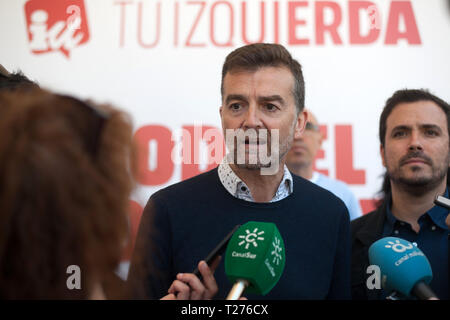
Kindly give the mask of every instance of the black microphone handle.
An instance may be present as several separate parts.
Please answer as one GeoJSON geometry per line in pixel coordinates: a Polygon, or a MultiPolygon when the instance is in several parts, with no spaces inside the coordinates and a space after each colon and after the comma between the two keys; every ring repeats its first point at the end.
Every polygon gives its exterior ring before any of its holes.
{"type": "Polygon", "coordinates": [[[427,300],[430,298],[437,298],[437,296],[427,284],[422,281],[421,281],[417,283],[416,283],[413,288],[412,290],[412,294],[417,297],[421,300],[427,300]]]}

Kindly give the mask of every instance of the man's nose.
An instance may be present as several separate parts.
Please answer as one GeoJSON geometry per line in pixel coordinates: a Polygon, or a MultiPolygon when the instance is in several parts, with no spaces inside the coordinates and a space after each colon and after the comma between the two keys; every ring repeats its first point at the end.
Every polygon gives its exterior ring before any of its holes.
{"type": "Polygon", "coordinates": [[[245,115],[242,125],[243,129],[255,128],[262,128],[263,124],[261,120],[259,111],[257,106],[255,105],[250,105],[245,115]]]}
{"type": "Polygon", "coordinates": [[[304,132],[299,132],[296,130],[294,134],[294,141],[303,141],[304,139],[304,132]]]}
{"type": "Polygon", "coordinates": [[[419,150],[423,150],[423,147],[421,137],[419,133],[420,132],[414,131],[411,134],[411,138],[409,146],[409,150],[412,151],[419,150]]]}

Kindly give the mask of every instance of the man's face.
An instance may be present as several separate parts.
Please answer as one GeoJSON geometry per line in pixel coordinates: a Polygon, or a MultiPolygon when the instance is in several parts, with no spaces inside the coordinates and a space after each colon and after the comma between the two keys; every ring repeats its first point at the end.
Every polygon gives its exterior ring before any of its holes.
{"type": "Polygon", "coordinates": [[[287,156],[287,160],[286,161],[289,166],[300,168],[312,166],[315,157],[321,146],[323,138],[321,133],[319,129],[319,125],[316,118],[311,114],[313,113],[308,112],[308,119],[306,124],[305,131],[300,135],[295,135],[293,144],[287,156]]]}
{"type": "Polygon", "coordinates": [[[440,107],[431,101],[418,101],[411,103],[401,103],[394,108],[387,119],[386,128],[385,145],[380,148],[383,164],[386,168],[392,183],[404,185],[410,187],[436,187],[445,179],[449,165],[449,140],[446,115],[440,107]]]}
{"type": "Polygon", "coordinates": [[[236,132],[256,132],[258,141],[252,141],[248,139],[237,141],[237,150],[245,150],[245,163],[236,163],[239,168],[254,169],[264,167],[257,158],[260,147],[271,152],[275,151],[270,149],[273,129],[278,130],[279,140],[279,150],[278,161],[283,164],[284,158],[292,143],[295,132],[300,133],[304,126],[304,113],[297,114],[293,93],[294,79],[290,71],[284,67],[265,67],[252,71],[236,71],[226,74],[223,81],[223,99],[220,113],[225,137],[229,128],[236,132]],[[263,137],[261,129],[267,129],[267,140],[263,137]]]}

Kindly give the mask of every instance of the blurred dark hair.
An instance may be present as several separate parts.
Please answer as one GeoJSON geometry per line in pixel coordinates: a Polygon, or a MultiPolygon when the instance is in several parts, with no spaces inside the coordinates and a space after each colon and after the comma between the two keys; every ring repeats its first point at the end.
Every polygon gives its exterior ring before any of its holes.
{"type": "MultiPolygon", "coordinates": [[[[450,107],[448,103],[436,96],[432,94],[426,89],[403,89],[397,91],[389,98],[387,100],[380,117],[379,124],[379,137],[381,145],[384,147],[387,127],[387,119],[395,107],[402,103],[411,103],[419,101],[431,101],[433,102],[442,109],[446,116],[448,133],[450,138],[450,107]]],[[[384,202],[384,198],[391,193],[391,189],[390,180],[387,172],[385,172],[381,189],[379,193],[380,199],[377,204],[380,205],[384,202]]],[[[450,168],[447,173],[447,185],[449,184],[450,176],[450,168]]]]}
{"type": "Polygon", "coordinates": [[[37,83],[34,82],[29,79],[20,71],[14,73],[10,73],[0,65],[0,91],[7,90],[11,91],[13,90],[20,89],[24,90],[25,89],[30,89],[39,87],[37,83]]]}
{"type": "Polygon", "coordinates": [[[293,93],[298,113],[302,111],[304,107],[305,93],[305,85],[301,66],[282,45],[276,44],[260,43],[256,43],[241,47],[233,51],[227,56],[222,68],[221,93],[223,98],[224,91],[223,82],[226,74],[235,71],[255,71],[260,68],[265,67],[278,67],[283,66],[290,70],[294,78],[294,84],[293,93]]]}
{"type": "Polygon", "coordinates": [[[89,298],[95,285],[102,283],[117,268],[124,244],[128,237],[127,222],[128,198],[133,186],[131,174],[134,170],[131,124],[127,115],[107,105],[95,105],[67,96],[58,95],[39,89],[24,92],[0,92],[0,299],[80,299],[89,298]],[[69,276],[66,272],[69,265],[78,265],[81,270],[81,290],[69,290],[65,284],[69,276]]]}

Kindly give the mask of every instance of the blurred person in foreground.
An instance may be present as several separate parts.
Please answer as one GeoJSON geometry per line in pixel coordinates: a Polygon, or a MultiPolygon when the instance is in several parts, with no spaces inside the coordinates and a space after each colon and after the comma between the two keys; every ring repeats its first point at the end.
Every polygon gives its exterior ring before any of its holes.
{"type": "Polygon", "coordinates": [[[23,90],[28,89],[39,88],[38,84],[32,81],[27,77],[20,71],[18,71],[11,73],[2,65],[0,63],[0,91],[13,91],[19,89],[19,88],[23,90]]]}
{"type": "Polygon", "coordinates": [[[362,215],[361,208],[357,199],[346,183],[335,179],[330,178],[314,170],[313,167],[315,158],[322,145],[323,137],[317,119],[311,111],[305,110],[308,114],[308,120],[303,135],[295,135],[293,144],[287,156],[286,164],[291,172],[308,180],[331,192],[341,199],[346,205],[350,215],[351,220],[358,218],[362,215]]]}
{"type": "MultiPolygon", "coordinates": [[[[133,187],[134,161],[132,139],[132,127],[127,115],[108,105],[96,105],[68,96],[54,94],[40,89],[20,90],[13,92],[0,92],[0,299],[85,299],[128,298],[127,293],[114,274],[119,262],[123,248],[128,239],[127,211],[129,195],[133,187]],[[81,289],[69,289],[70,266],[79,267],[81,289]]],[[[191,290],[201,297],[206,290],[214,294],[214,279],[209,268],[199,268],[206,282],[211,279],[205,287],[195,275],[187,275],[190,286],[174,281],[172,294],[165,296],[164,299],[186,298],[186,290],[191,290]]]]}

